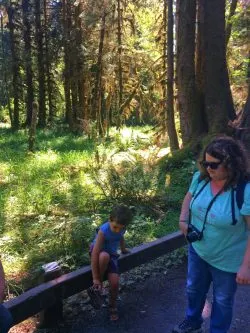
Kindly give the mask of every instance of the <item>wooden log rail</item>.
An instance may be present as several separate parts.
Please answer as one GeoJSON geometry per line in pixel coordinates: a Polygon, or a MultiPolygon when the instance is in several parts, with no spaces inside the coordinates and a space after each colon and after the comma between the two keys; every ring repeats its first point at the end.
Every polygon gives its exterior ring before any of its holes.
{"type": "MultiPolygon", "coordinates": [[[[11,312],[14,320],[14,324],[20,323],[22,321],[57,303],[58,301],[66,298],[87,289],[92,283],[92,278],[90,265],[61,276],[55,279],[45,283],[43,283],[4,303],[4,304],[11,312]]],[[[139,246],[132,249],[130,253],[119,258],[119,266],[121,274],[135,267],[145,263],[158,257],[181,247],[186,243],[183,235],[179,232],[175,232],[151,242],[139,246]]]]}

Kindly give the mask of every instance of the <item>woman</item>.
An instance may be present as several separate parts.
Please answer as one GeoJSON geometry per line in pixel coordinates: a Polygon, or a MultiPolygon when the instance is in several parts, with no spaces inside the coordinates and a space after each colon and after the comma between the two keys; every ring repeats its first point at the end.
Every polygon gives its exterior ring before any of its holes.
{"type": "Polygon", "coordinates": [[[232,318],[234,297],[238,283],[243,284],[250,284],[250,183],[248,183],[248,170],[247,159],[241,145],[232,138],[224,136],[216,138],[205,148],[200,166],[200,172],[195,173],[190,187],[183,201],[179,224],[181,230],[189,242],[187,288],[188,303],[185,320],[174,328],[173,333],[201,333],[202,312],[211,282],[213,282],[213,300],[210,324],[210,333],[228,333],[232,318]],[[245,184],[242,208],[238,208],[236,197],[237,188],[241,184],[245,184]]]}

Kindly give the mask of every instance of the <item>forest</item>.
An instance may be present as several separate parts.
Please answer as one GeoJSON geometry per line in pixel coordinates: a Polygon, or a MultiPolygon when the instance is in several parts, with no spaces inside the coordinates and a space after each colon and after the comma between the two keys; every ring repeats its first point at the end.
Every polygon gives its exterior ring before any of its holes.
{"type": "Polygon", "coordinates": [[[7,275],[10,293],[17,294],[36,283],[42,263],[58,260],[66,272],[88,262],[88,244],[96,227],[101,223],[114,203],[125,203],[134,208],[134,222],[128,230],[128,244],[132,246],[151,240],[176,230],[180,205],[195,167],[195,160],[201,148],[212,136],[224,133],[241,139],[250,152],[250,49],[249,44],[250,0],[74,0],[0,0],[0,147],[0,250],[7,275]]]}

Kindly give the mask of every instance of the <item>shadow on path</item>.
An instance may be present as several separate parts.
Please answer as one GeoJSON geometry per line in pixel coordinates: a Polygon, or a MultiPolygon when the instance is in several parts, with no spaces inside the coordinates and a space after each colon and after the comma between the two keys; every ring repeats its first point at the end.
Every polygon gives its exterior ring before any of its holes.
{"type": "MultiPolygon", "coordinates": [[[[183,319],[186,303],[185,292],[186,264],[184,263],[179,267],[171,269],[167,274],[161,273],[154,273],[142,282],[127,288],[120,295],[121,299],[119,302],[120,320],[116,323],[110,323],[108,316],[107,309],[84,311],[79,310],[78,314],[70,318],[65,317],[65,321],[58,329],[42,330],[37,330],[33,333],[111,333],[115,332],[124,333],[170,333],[174,325],[183,319]]],[[[236,297],[234,319],[229,333],[250,333],[250,286],[239,286],[236,297]]],[[[207,308],[203,311],[206,317],[204,325],[204,333],[209,333],[209,310],[211,299],[211,292],[208,298],[207,308]]]]}

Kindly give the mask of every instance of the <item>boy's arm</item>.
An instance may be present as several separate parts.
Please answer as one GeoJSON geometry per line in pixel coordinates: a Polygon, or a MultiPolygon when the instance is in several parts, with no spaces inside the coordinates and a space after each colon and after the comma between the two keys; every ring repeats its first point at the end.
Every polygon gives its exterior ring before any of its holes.
{"type": "Polygon", "coordinates": [[[124,254],[130,253],[130,252],[125,246],[125,240],[123,236],[120,241],[120,245],[121,253],[124,254]]]}
{"type": "Polygon", "coordinates": [[[91,263],[93,282],[94,286],[100,288],[102,284],[101,279],[99,267],[99,255],[104,243],[105,238],[103,232],[100,230],[99,229],[96,241],[94,245],[94,247],[91,254],[91,263]]]}
{"type": "Polygon", "coordinates": [[[1,304],[4,298],[4,293],[5,281],[5,277],[3,268],[1,260],[0,261],[0,302],[1,304]]]}

